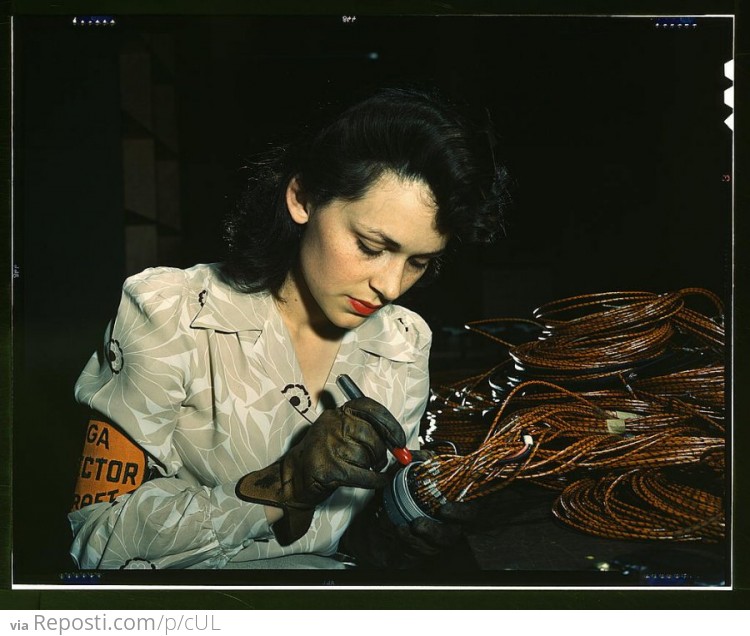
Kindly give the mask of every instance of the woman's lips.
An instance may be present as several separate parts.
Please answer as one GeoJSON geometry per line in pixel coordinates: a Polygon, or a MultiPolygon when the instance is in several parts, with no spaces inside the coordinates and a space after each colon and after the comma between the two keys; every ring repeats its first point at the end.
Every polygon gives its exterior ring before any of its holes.
{"type": "Polygon", "coordinates": [[[368,316],[372,314],[379,309],[382,305],[374,305],[367,302],[350,297],[349,300],[350,305],[356,313],[358,313],[361,315],[368,316]]]}

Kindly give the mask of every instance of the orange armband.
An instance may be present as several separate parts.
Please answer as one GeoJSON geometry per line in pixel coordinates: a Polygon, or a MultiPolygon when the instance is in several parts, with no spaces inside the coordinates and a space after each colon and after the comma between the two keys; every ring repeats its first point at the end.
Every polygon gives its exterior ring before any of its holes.
{"type": "Polygon", "coordinates": [[[86,438],[80,463],[72,508],[72,512],[93,503],[112,502],[118,496],[133,491],[144,482],[148,466],[147,456],[144,450],[137,445],[114,425],[103,420],[91,419],[87,427],[86,438]]]}

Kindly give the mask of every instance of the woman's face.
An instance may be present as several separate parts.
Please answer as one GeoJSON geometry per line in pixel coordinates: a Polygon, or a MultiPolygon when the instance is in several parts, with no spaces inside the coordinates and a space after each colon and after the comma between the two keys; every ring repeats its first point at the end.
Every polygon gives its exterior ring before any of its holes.
{"type": "MultiPolygon", "coordinates": [[[[428,186],[419,181],[403,180],[388,172],[374,183],[360,200],[352,201],[337,200],[309,213],[294,192],[288,193],[290,212],[297,222],[306,223],[300,249],[300,266],[302,277],[322,316],[309,316],[313,320],[324,317],[335,326],[346,329],[354,328],[384,305],[395,300],[413,286],[424,273],[430,261],[445,249],[449,237],[438,232],[435,225],[436,209],[428,186]]],[[[294,181],[289,190],[297,188],[294,181]]]]}

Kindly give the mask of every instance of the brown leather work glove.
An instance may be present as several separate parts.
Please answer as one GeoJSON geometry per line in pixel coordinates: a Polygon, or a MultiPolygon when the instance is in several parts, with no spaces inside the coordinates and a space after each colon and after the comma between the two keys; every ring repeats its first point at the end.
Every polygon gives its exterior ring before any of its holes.
{"type": "MultiPolygon", "coordinates": [[[[391,521],[382,504],[382,493],[378,493],[354,519],[342,536],[338,548],[339,552],[353,560],[359,567],[378,569],[410,569],[423,566],[439,555],[453,551],[461,541],[465,541],[465,533],[477,520],[484,506],[478,501],[465,503],[449,502],[439,508],[436,515],[438,520],[425,517],[416,519],[404,525],[396,525],[391,521]]],[[[416,450],[411,452],[415,461],[427,461],[434,453],[424,450],[416,450]]],[[[400,469],[393,466],[389,473],[394,474],[400,469]]]]}
{"type": "Polygon", "coordinates": [[[236,495],[243,500],[283,508],[284,516],[272,526],[276,538],[281,545],[288,545],[303,536],[309,528],[316,507],[341,486],[347,486],[371,489],[382,488],[388,480],[380,471],[388,464],[386,439],[389,446],[403,447],[406,443],[405,434],[400,424],[384,406],[367,397],[353,399],[337,409],[326,410],[308,429],[303,439],[274,464],[244,476],[236,485],[236,495]]]}
{"type": "Polygon", "coordinates": [[[423,568],[430,564],[442,562],[441,555],[448,555],[455,551],[465,539],[466,529],[472,525],[476,518],[477,510],[473,503],[447,503],[438,510],[439,521],[427,518],[416,519],[405,525],[396,525],[389,519],[377,495],[364,510],[354,519],[340,540],[338,551],[353,561],[359,568],[380,569],[406,569],[423,568]]]}

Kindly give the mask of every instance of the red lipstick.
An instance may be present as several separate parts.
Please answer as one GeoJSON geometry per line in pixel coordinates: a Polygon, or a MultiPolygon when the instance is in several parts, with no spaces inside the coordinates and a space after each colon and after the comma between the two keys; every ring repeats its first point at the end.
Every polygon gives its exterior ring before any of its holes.
{"type": "Polygon", "coordinates": [[[349,297],[349,302],[354,311],[359,314],[364,316],[368,316],[372,314],[376,311],[382,306],[378,305],[374,305],[361,300],[349,297]]]}

